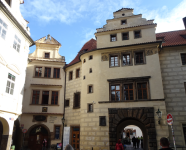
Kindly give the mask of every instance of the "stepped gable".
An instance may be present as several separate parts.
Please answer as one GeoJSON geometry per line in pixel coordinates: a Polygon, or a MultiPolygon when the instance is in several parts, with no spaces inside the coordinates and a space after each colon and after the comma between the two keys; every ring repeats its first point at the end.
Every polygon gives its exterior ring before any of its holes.
{"type": "MultiPolygon", "coordinates": [[[[97,41],[96,40],[92,38],[92,39],[86,42],[79,52],[86,50],[86,51],[90,51],[96,49],[97,47],[97,41]]],[[[67,64],[65,68],[70,66],[76,63],[80,62],[79,55],[79,53],[78,53],[76,57],[73,59],[75,60],[72,60],[68,65],[67,64]]]]}
{"type": "Polygon", "coordinates": [[[57,44],[61,46],[61,44],[55,39],[51,36],[50,38],[50,35],[48,35],[46,39],[46,36],[41,38],[40,39],[35,41],[37,43],[50,44],[57,44]]]}
{"type": "Polygon", "coordinates": [[[162,46],[164,47],[177,46],[186,45],[186,30],[177,30],[179,31],[174,31],[159,33],[156,34],[156,38],[157,40],[161,40],[163,41],[162,46]]]}

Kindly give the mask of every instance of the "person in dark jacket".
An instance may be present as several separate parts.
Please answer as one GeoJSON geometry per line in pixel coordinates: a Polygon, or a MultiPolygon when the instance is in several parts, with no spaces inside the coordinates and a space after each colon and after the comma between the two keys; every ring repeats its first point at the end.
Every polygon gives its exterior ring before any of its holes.
{"type": "Polygon", "coordinates": [[[116,150],[124,150],[123,146],[121,142],[121,140],[120,138],[116,144],[115,149],[116,150]]]}
{"type": "Polygon", "coordinates": [[[46,150],[47,146],[47,140],[45,138],[42,143],[42,150],[46,150]]]}
{"type": "Polygon", "coordinates": [[[160,146],[161,146],[163,147],[159,150],[173,150],[170,148],[169,147],[170,144],[167,138],[163,137],[160,139],[160,146]]]}
{"type": "Polygon", "coordinates": [[[132,139],[133,144],[133,148],[136,148],[136,138],[134,136],[132,139]]]}
{"type": "Polygon", "coordinates": [[[136,137],[137,148],[139,149],[139,145],[140,141],[139,137],[140,136],[136,137]]]}
{"type": "Polygon", "coordinates": [[[143,148],[143,137],[141,135],[141,148],[143,148]]]}

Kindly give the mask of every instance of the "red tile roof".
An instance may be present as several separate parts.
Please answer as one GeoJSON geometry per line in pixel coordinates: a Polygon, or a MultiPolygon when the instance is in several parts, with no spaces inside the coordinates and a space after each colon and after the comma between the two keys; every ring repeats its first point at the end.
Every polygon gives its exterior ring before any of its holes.
{"type": "Polygon", "coordinates": [[[173,46],[186,45],[186,39],[185,39],[180,35],[186,35],[186,30],[177,30],[179,31],[174,31],[159,33],[156,34],[156,38],[163,38],[164,40],[164,42],[162,44],[163,47],[173,46]]]}
{"type": "MultiPolygon", "coordinates": [[[[84,44],[84,45],[79,52],[85,51],[83,50],[89,51],[93,50],[97,48],[97,41],[94,39],[92,39],[90,40],[84,44]]],[[[79,62],[80,62],[79,55],[79,53],[78,53],[74,60],[72,60],[68,65],[64,66],[67,67],[79,62]]]]}

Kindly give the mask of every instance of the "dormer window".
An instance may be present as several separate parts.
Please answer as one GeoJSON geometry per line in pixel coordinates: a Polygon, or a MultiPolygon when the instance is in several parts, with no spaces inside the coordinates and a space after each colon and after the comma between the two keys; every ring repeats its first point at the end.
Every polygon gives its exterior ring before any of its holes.
{"type": "Polygon", "coordinates": [[[139,31],[134,31],[134,38],[141,38],[141,30],[137,30],[139,31]]]}
{"type": "Polygon", "coordinates": [[[11,6],[11,0],[5,0],[8,5],[11,6]]]}
{"type": "Polygon", "coordinates": [[[110,41],[112,42],[117,41],[117,34],[114,34],[110,35],[110,41]]]}
{"type": "Polygon", "coordinates": [[[127,24],[127,20],[121,20],[121,25],[123,25],[127,24]]]}
{"type": "Polygon", "coordinates": [[[50,58],[50,53],[45,53],[45,58],[48,58],[46,59],[50,58]]]}

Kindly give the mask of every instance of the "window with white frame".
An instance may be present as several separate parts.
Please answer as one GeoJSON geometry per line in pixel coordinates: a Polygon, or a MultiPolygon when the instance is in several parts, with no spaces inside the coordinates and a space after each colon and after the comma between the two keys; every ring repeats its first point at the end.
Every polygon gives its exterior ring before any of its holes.
{"type": "Polygon", "coordinates": [[[6,93],[13,95],[14,91],[15,83],[15,78],[17,78],[13,75],[9,73],[8,74],[8,78],[6,88],[6,93]]]}
{"type": "Polygon", "coordinates": [[[21,40],[15,35],[14,43],[13,44],[13,48],[19,52],[20,50],[21,40]]]}
{"type": "Polygon", "coordinates": [[[3,21],[0,17],[0,38],[1,36],[4,40],[6,38],[7,28],[8,30],[8,25],[4,22],[3,21]]]}

